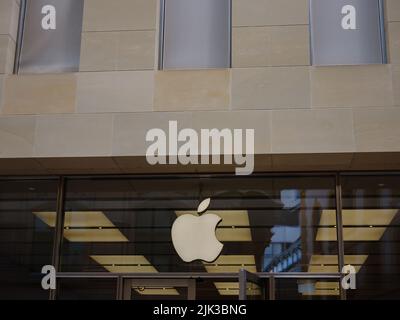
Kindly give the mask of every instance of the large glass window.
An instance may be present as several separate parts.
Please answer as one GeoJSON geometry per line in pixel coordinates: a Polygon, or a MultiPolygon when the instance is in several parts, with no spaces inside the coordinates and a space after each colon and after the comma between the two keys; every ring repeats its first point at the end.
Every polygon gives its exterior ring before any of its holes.
{"type": "MultiPolygon", "coordinates": [[[[250,178],[226,177],[204,178],[172,178],[74,179],[68,180],[66,191],[64,238],[62,249],[61,270],[65,272],[88,272],[143,273],[176,272],[232,273],[244,268],[251,272],[293,272],[338,273],[336,230],[336,220],[323,221],[324,213],[335,213],[335,179],[330,177],[301,177],[275,178],[258,176],[250,178]],[[217,238],[224,246],[218,259],[211,263],[199,261],[185,263],[174,249],[171,237],[171,229],[175,220],[182,215],[198,215],[196,211],[200,201],[211,197],[210,207],[206,214],[217,214],[222,220],[216,230],[217,238]]],[[[51,213],[44,213],[41,217],[45,223],[51,220],[51,213]]]]}
{"type": "Polygon", "coordinates": [[[169,69],[190,69],[213,68],[230,68],[231,34],[231,0],[162,0],[161,51],[161,59],[160,68],[169,69]]]}
{"type": "MultiPolygon", "coordinates": [[[[241,268],[253,273],[289,273],[296,272],[313,273],[312,278],[275,278],[275,299],[339,299],[340,289],[336,277],[339,271],[335,176],[264,176],[240,177],[216,175],[212,176],[150,177],[68,178],[66,183],[65,208],[61,255],[61,272],[89,272],[125,274],[154,274],[164,272],[198,272],[215,277],[197,282],[197,296],[218,299],[238,297],[239,289],[237,274],[241,268]],[[195,261],[186,263],[175,249],[172,241],[171,230],[176,219],[184,215],[197,216],[198,203],[207,198],[211,199],[209,209],[202,215],[215,214],[222,219],[216,229],[216,236],[223,245],[221,253],[214,262],[195,261]],[[222,274],[229,274],[229,278],[218,278],[222,274]]],[[[347,299],[400,299],[399,250],[400,175],[349,175],[341,176],[344,263],[353,265],[357,272],[357,290],[347,290],[347,299]]],[[[59,179],[0,179],[0,299],[47,299],[50,293],[41,288],[41,267],[52,263],[52,259],[59,179]]],[[[87,299],[94,297],[112,299],[116,297],[116,278],[99,281],[84,279],[81,274],[79,279],[63,278],[58,281],[58,299],[68,299],[77,296],[87,299]]],[[[263,288],[249,288],[249,297],[260,298],[263,288]]],[[[153,291],[144,291],[133,286],[133,296],[150,295],[153,291]]],[[[172,295],[177,293],[165,284],[161,292],[172,295]]]]}
{"type": "Polygon", "coordinates": [[[400,293],[400,184],[400,176],[346,176],[342,178],[343,198],[343,210],[342,214],[345,262],[355,265],[357,273],[357,290],[347,292],[348,299],[400,299],[400,293]]]}
{"type": "Polygon", "coordinates": [[[57,190],[58,180],[0,180],[0,299],[48,299],[50,293],[42,289],[41,284],[42,277],[41,270],[43,266],[52,264],[52,257],[54,230],[50,223],[46,223],[40,218],[41,212],[55,212],[56,208],[57,190]]]}

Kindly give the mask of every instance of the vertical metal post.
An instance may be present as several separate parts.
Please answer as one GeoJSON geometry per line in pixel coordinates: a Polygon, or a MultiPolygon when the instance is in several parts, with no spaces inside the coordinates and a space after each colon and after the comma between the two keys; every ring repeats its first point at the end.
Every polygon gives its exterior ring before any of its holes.
{"type": "Polygon", "coordinates": [[[233,64],[233,31],[232,33],[233,27],[233,22],[232,24],[233,18],[233,7],[232,0],[230,0],[229,9],[230,10],[229,15],[229,55],[229,68],[232,68],[233,64]]]}
{"type": "Polygon", "coordinates": [[[165,0],[160,0],[160,5],[159,26],[159,37],[158,46],[159,44],[158,53],[158,70],[163,70],[164,68],[164,50],[165,30],[165,0]]]}
{"type": "Polygon", "coordinates": [[[311,0],[309,0],[308,3],[309,11],[308,9],[309,19],[309,25],[308,29],[309,35],[309,44],[310,60],[310,65],[313,66],[314,64],[313,48],[312,33],[312,27],[313,23],[312,18],[313,16],[312,11],[312,7],[311,0]]]}
{"type": "Polygon", "coordinates": [[[123,290],[122,288],[123,293],[123,297],[122,300],[131,300],[132,298],[132,289],[133,283],[132,279],[122,279],[122,284],[123,290]]]}
{"type": "MultiPolygon", "coordinates": [[[[337,235],[338,253],[339,271],[341,274],[344,264],[344,248],[343,231],[342,208],[342,190],[340,174],[338,172],[336,175],[336,213],[336,223],[337,235]]],[[[346,300],[346,290],[342,288],[341,282],[343,277],[343,274],[340,279],[339,287],[340,289],[340,296],[341,300],[346,300]]]]}
{"type": "MultiPolygon", "coordinates": [[[[60,261],[61,261],[60,257],[63,237],[64,214],[65,194],[65,178],[60,176],[58,187],[57,200],[56,219],[53,249],[52,264],[57,272],[61,271],[60,270],[60,261]]],[[[50,300],[55,300],[56,298],[57,290],[50,290],[50,300]]]]}
{"type": "Polygon", "coordinates": [[[123,300],[124,290],[124,280],[122,276],[118,276],[117,281],[117,291],[116,300],[123,300]]]}
{"type": "Polygon", "coordinates": [[[27,1],[25,0],[21,0],[20,5],[19,19],[18,26],[17,37],[16,42],[17,40],[15,52],[14,61],[13,73],[18,74],[21,51],[23,37],[26,8],[27,1]]]}
{"type": "Polygon", "coordinates": [[[195,299],[196,301],[196,280],[194,279],[189,279],[188,282],[188,288],[187,286],[188,294],[188,300],[194,301],[195,299]]]}
{"type": "Polygon", "coordinates": [[[272,274],[269,279],[269,300],[275,300],[275,278],[272,274]]]}
{"type": "Polygon", "coordinates": [[[381,43],[382,59],[382,63],[387,65],[388,61],[387,45],[386,29],[385,20],[386,22],[385,15],[385,11],[384,2],[383,0],[379,0],[379,10],[380,30],[381,43]]]}
{"type": "Polygon", "coordinates": [[[247,286],[247,271],[243,269],[241,269],[238,276],[239,278],[239,300],[242,301],[247,300],[247,294],[246,296],[247,286]]]}

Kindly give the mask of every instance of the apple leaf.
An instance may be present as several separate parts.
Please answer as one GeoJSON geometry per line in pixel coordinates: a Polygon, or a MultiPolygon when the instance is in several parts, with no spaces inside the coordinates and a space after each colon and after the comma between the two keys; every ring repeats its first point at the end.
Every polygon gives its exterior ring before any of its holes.
{"type": "Polygon", "coordinates": [[[208,208],[210,204],[211,200],[211,198],[206,198],[208,199],[203,200],[199,205],[197,210],[199,214],[201,214],[205,212],[208,208]]]}

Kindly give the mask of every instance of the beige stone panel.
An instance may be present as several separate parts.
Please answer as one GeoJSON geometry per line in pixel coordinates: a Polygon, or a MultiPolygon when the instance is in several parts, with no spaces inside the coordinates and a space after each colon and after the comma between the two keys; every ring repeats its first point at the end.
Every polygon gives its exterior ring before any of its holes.
{"type": "Polygon", "coordinates": [[[239,27],[237,28],[233,28],[232,35],[232,64],[234,68],[244,67],[265,66],[269,66],[269,37],[268,28],[264,27],[239,27]]]}
{"type": "Polygon", "coordinates": [[[2,97],[3,99],[3,94],[4,80],[5,76],[0,74],[0,115],[1,117],[3,102],[2,97]]]}
{"type": "Polygon", "coordinates": [[[87,157],[98,156],[111,156],[112,128],[112,116],[105,114],[99,114],[97,115],[54,115],[38,116],[34,144],[34,157],[66,157],[83,156],[87,157]]]}
{"type": "Polygon", "coordinates": [[[283,26],[281,27],[270,27],[269,31],[270,35],[270,65],[274,66],[287,65],[310,65],[310,58],[309,51],[310,53],[309,38],[309,30],[308,26],[283,26]]]}
{"type": "Polygon", "coordinates": [[[155,31],[125,31],[123,32],[91,32],[83,33],[82,42],[80,71],[97,71],[136,70],[153,69],[155,62],[155,31]]]}
{"type": "Polygon", "coordinates": [[[389,52],[389,62],[393,64],[400,64],[400,22],[392,22],[388,24],[388,29],[387,27],[388,32],[389,52]]]}
{"type": "Polygon", "coordinates": [[[146,150],[152,143],[151,141],[147,142],[146,140],[146,136],[150,129],[161,129],[168,134],[170,121],[177,121],[179,130],[187,128],[193,128],[193,116],[191,112],[160,112],[158,113],[148,113],[126,114],[116,114],[114,117],[113,152],[113,156],[142,156],[146,155],[146,150]]]}
{"type": "Polygon", "coordinates": [[[12,16],[12,9],[14,2],[14,0],[1,0],[0,3],[0,34],[5,35],[9,35],[10,33],[10,28],[12,16]]]}
{"type": "Polygon", "coordinates": [[[0,74],[8,73],[7,72],[9,68],[8,65],[9,64],[10,48],[12,41],[9,35],[0,35],[0,74]]]}
{"type": "Polygon", "coordinates": [[[117,60],[118,40],[117,33],[113,32],[86,32],[82,34],[81,47],[80,67],[80,71],[112,71],[117,69],[117,60]]]}
{"type": "Polygon", "coordinates": [[[237,69],[232,69],[232,109],[269,109],[292,108],[310,108],[310,92],[309,67],[270,67],[268,68],[259,68],[237,69]]]}
{"type": "Polygon", "coordinates": [[[5,73],[8,74],[13,74],[14,64],[15,53],[16,47],[16,43],[10,37],[7,54],[5,68],[5,73]]]}
{"type": "MultiPolygon", "coordinates": [[[[168,121],[177,121],[179,130],[187,128],[192,128],[200,135],[200,129],[224,128],[239,129],[254,128],[256,132],[255,141],[255,149],[257,153],[264,154],[269,153],[269,119],[268,112],[254,112],[250,117],[246,117],[243,112],[232,112],[233,116],[228,112],[196,112],[190,113],[172,112],[162,113],[152,113],[115,115],[114,120],[114,125],[113,154],[116,158],[121,170],[127,173],[162,173],[185,172],[234,172],[236,165],[190,165],[186,166],[178,165],[161,165],[151,166],[145,161],[135,161],[134,157],[138,158],[145,155],[147,149],[153,142],[146,142],[146,135],[148,131],[155,128],[159,128],[168,134],[168,121]]],[[[267,170],[271,168],[271,160],[268,154],[262,158],[256,155],[255,170],[267,170]]]]}
{"type": "Polygon", "coordinates": [[[148,30],[156,28],[157,4],[157,0],[85,0],[83,24],[83,31],[108,31],[131,30],[148,30]]]}
{"type": "Polygon", "coordinates": [[[9,117],[0,117],[0,158],[27,157],[32,157],[34,136],[36,120],[34,116],[19,116],[9,117]]]}
{"type": "Polygon", "coordinates": [[[354,109],[355,132],[357,151],[360,152],[389,152],[400,151],[400,128],[399,124],[400,114],[400,110],[399,106],[394,108],[372,108],[354,109]]]}
{"type": "MultiPolygon", "coordinates": [[[[114,157],[115,162],[117,163],[123,173],[136,174],[163,174],[204,173],[208,174],[213,173],[220,173],[235,174],[236,165],[213,165],[211,164],[207,165],[203,164],[195,165],[158,165],[152,166],[148,164],[145,157],[125,157],[114,157]]],[[[258,171],[263,172],[271,170],[271,158],[267,155],[260,156],[256,156],[255,172],[258,171]]],[[[265,186],[265,181],[263,181],[263,185],[265,186]]]]}
{"type": "Polygon", "coordinates": [[[355,148],[352,111],[351,109],[330,109],[328,110],[278,110],[272,112],[271,138],[272,142],[272,153],[276,154],[297,153],[342,153],[353,152],[355,148]]]}
{"type": "Polygon", "coordinates": [[[215,70],[161,71],[156,72],[155,81],[155,96],[154,100],[155,110],[160,111],[178,111],[201,110],[225,110],[229,108],[230,86],[230,70],[223,69],[219,70],[215,70]]]}
{"type": "Polygon", "coordinates": [[[388,21],[400,21],[400,1],[396,0],[386,0],[387,16],[388,21]]]}
{"type": "Polygon", "coordinates": [[[8,35],[15,41],[17,37],[18,24],[19,18],[19,5],[16,1],[12,0],[0,0],[0,35],[8,35]]]}
{"type": "Polygon", "coordinates": [[[153,70],[155,63],[155,48],[156,36],[155,31],[134,31],[132,32],[123,32],[119,33],[118,52],[117,66],[118,70],[139,70],[148,69],[153,70]]]}
{"type": "Polygon", "coordinates": [[[56,74],[52,75],[13,75],[5,77],[3,104],[3,114],[31,114],[54,113],[71,113],[75,111],[76,97],[76,78],[75,74],[56,74]]]}
{"type": "Polygon", "coordinates": [[[288,25],[309,24],[308,19],[309,15],[308,10],[308,0],[251,0],[251,4],[248,0],[233,0],[233,26],[254,26],[277,25],[288,25]]]}
{"type": "Polygon", "coordinates": [[[270,140],[270,111],[240,111],[218,112],[212,112],[197,112],[193,114],[194,128],[200,135],[201,129],[213,129],[215,128],[221,130],[227,128],[232,130],[237,129],[243,129],[243,147],[245,146],[244,141],[245,129],[254,129],[255,141],[254,149],[256,154],[269,154],[271,149],[270,140]]]}
{"type": "Polygon", "coordinates": [[[0,1],[0,34],[8,34],[9,28],[10,13],[12,4],[14,0],[4,0],[0,1]]]}
{"type": "Polygon", "coordinates": [[[82,72],[77,75],[78,80],[77,99],[77,111],[81,113],[120,112],[128,112],[149,111],[153,111],[154,77],[154,71],[128,71],[126,72],[82,72]]]}
{"type": "MultiPolygon", "coordinates": [[[[113,157],[115,162],[116,162],[123,173],[138,174],[151,174],[194,173],[224,173],[235,174],[236,165],[212,165],[214,164],[184,165],[179,164],[177,165],[158,165],[152,166],[148,164],[146,157],[134,156],[121,156],[119,157],[113,157]]],[[[255,172],[260,172],[271,171],[271,157],[268,155],[256,155],[255,164],[255,172]]],[[[265,180],[261,183],[265,186],[265,180]]]]}
{"type": "Polygon", "coordinates": [[[114,115],[113,134],[113,156],[145,156],[147,148],[153,143],[146,141],[146,136],[149,130],[159,128],[163,130],[167,133],[169,132],[169,121],[177,121],[179,130],[187,128],[193,128],[193,117],[191,112],[184,113],[180,112],[161,112],[157,113],[147,113],[125,114],[118,114],[114,115]]]}
{"type": "Polygon", "coordinates": [[[308,26],[281,26],[277,27],[238,27],[233,29],[233,67],[252,67],[275,66],[303,65],[309,65],[310,60],[309,53],[309,39],[308,26]]]}
{"type": "Polygon", "coordinates": [[[214,171],[223,172],[233,172],[234,170],[233,166],[229,166],[229,170],[227,166],[193,165],[186,165],[184,166],[179,164],[175,165],[149,165],[145,157],[114,157],[115,161],[118,165],[121,171],[125,174],[172,174],[195,173],[209,173],[214,171]]]}
{"type": "Polygon", "coordinates": [[[12,9],[10,15],[10,19],[11,19],[9,27],[9,33],[14,42],[16,42],[17,41],[18,33],[19,19],[20,7],[19,3],[14,1],[12,5],[12,9]]]}
{"type": "Polygon", "coordinates": [[[396,106],[400,106],[400,64],[396,65],[392,65],[393,85],[394,99],[394,103],[396,106]]]}
{"type": "Polygon", "coordinates": [[[390,65],[365,65],[363,66],[322,67],[311,67],[311,74],[312,102],[313,107],[351,107],[372,106],[392,106],[393,102],[392,79],[390,65]]]}

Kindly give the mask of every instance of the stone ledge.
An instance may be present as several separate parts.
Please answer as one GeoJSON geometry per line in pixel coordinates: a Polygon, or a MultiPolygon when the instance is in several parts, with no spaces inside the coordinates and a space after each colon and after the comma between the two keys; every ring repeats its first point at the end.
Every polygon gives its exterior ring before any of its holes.
{"type": "MultiPolygon", "coordinates": [[[[190,166],[149,166],[144,157],[72,157],[68,158],[36,158],[0,159],[0,175],[64,175],[87,174],[155,174],[224,173],[233,174],[235,168],[231,166],[212,166],[208,165],[190,166]]],[[[256,156],[255,172],[280,172],[284,173],[297,172],[325,172],[348,171],[368,171],[400,170],[400,152],[394,153],[354,153],[332,154],[260,155],[256,156]]]]}

